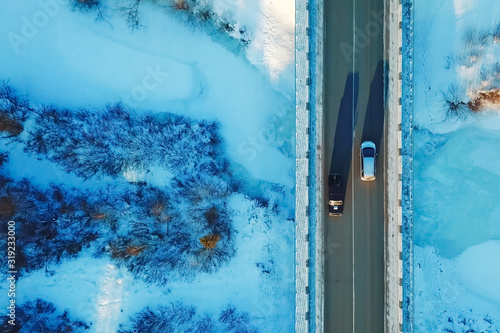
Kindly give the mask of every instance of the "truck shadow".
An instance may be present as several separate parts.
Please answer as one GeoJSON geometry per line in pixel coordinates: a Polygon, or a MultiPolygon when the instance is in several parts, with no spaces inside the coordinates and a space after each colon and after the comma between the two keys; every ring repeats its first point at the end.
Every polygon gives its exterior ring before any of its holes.
{"type": "Polygon", "coordinates": [[[362,141],[373,141],[377,147],[377,151],[380,151],[381,146],[380,146],[384,128],[384,119],[385,115],[384,111],[385,107],[385,94],[388,90],[384,88],[384,81],[386,84],[388,80],[384,80],[385,75],[384,68],[384,62],[382,59],[378,64],[372,81],[371,81],[369,97],[367,106],[362,135],[362,141]]]}
{"type": "Polygon", "coordinates": [[[357,109],[359,86],[359,75],[357,72],[348,74],[342,98],[340,104],[335,134],[334,143],[330,167],[330,174],[342,174],[342,186],[344,191],[343,195],[345,196],[346,187],[351,165],[353,141],[353,135],[354,125],[357,118],[357,109]]]}

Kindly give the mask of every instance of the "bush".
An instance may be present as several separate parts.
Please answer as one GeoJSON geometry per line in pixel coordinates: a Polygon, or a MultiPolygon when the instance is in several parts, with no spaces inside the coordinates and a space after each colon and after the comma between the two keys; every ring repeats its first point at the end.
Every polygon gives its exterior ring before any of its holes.
{"type": "Polygon", "coordinates": [[[493,33],[494,42],[499,43],[500,43],[500,22],[494,30],[493,33]]]}
{"type": "Polygon", "coordinates": [[[0,129],[1,137],[6,138],[11,138],[19,136],[24,129],[23,123],[27,120],[29,113],[34,110],[29,106],[29,102],[19,97],[16,91],[4,82],[0,84],[0,129]]]}
{"type": "Polygon", "coordinates": [[[174,172],[185,174],[194,174],[206,169],[207,163],[212,166],[211,175],[227,170],[228,163],[222,153],[221,140],[217,132],[218,124],[207,122],[195,123],[184,117],[169,115],[159,118],[149,115],[139,116],[119,105],[114,105],[97,114],[86,110],[71,112],[67,110],[59,110],[53,107],[44,107],[38,113],[35,129],[30,133],[25,150],[34,154],[46,154],[50,160],[63,166],[67,172],[73,172],[86,179],[95,176],[107,175],[115,177],[130,169],[144,170],[153,165],[160,165],[174,172]]]}
{"type": "Polygon", "coordinates": [[[224,328],[224,332],[233,333],[254,333],[258,332],[254,327],[250,325],[250,318],[248,313],[239,313],[233,305],[229,305],[224,309],[222,310],[219,317],[219,321],[223,324],[224,328]]]}
{"type": "Polygon", "coordinates": [[[89,11],[98,10],[101,5],[101,0],[71,0],[71,2],[73,9],[78,10],[85,11],[89,11]]]}
{"type": "Polygon", "coordinates": [[[1,153],[0,154],[0,168],[2,168],[4,164],[9,162],[9,153],[5,152],[1,153]]]}
{"type": "Polygon", "coordinates": [[[67,310],[62,313],[58,312],[53,304],[37,298],[35,301],[28,301],[16,309],[15,327],[9,323],[10,318],[6,316],[2,318],[2,322],[0,326],[1,331],[6,333],[11,332],[30,333],[34,332],[39,333],[66,333],[70,332],[74,333],[85,332],[91,327],[84,322],[77,320],[72,320],[67,310]]]}
{"type": "MultiPolygon", "coordinates": [[[[187,220],[180,218],[174,218],[165,224],[160,222],[147,224],[148,232],[146,233],[146,226],[134,222],[133,227],[138,229],[142,236],[136,236],[136,232],[132,232],[129,236],[121,236],[101,250],[108,253],[119,264],[124,265],[137,277],[149,283],[155,283],[159,285],[166,285],[171,278],[179,278],[190,281],[199,272],[211,273],[217,270],[228,262],[235,255],[234,243],[232,236],[233,231],[230,219],[217,222],[225,227],[209,225],[207,221],[187,220]],[[208,247],[199,240],[208,235],[217,235],[219,240],[211,239],[215,247],[208,247]],[[133,247],[141,250],[133,255],[130,252],[133,247]],[[221,234],[216,234],[213,230],[222,230],[221,234]]],[[[224,217],[228,214],[223,212],[224,217]]]]}
{"type": "Polygon", "coordinates": [[[489,107],[491,108],[500,109],[500,89],[494,89],[487,91],[481,91],[477,92],[475,98],[467,103],[470,110],[477,112],[489,107]]]}
{"type": "Polygon", "coordinates": [[[3,132],[8,134],[8,136],[18,136],[23,130],[23,126],[20,122],[13,119],[9,117],[6,113],[6,112],[0,110],[0,132],[3,132]]]}
{"type": "Polygon", "coordinates": [[[140,13],[139,9],[141,0],[131,0],[121,5],[117,8],[123,17],[124,16],[128,25],[131,30],[137,30],[143,27],[140,21],[140,13]]]}
{"type": "Polygon", "coordinates": [[[447,108],[447,117],[453,116],[464,117],[467,113],[467,101],[468,99],[464,89],[456,85],[450,85],[448,91],[442,94],[447,108]]]}
{"type": "Polygon", "coordinates": [[[196,309],[192,306],[187,306],[179,302],[175,302],[167,306],[161,306],[153,310],[148,307],[141,311],[133,318],[129,318],[129,322],[125,324],[120,324],[119,333],[172,333],[176,332],[205,333],[215,332],[215,323],[211,317],[206,314],[202,316],[196,314],[196,309]]]}
{"type": "Polygon", "coordinates": [[[11,219],[16,221],[17,244],[16,265],[20,274],[42,268],[46,268],[49,263],[57,263],[67,257],[75,257],[82,249],[87,247],[99,237],[99,233],[105,230],[98,223],[94,223],[89,212],[90,205],[86,201],[87,195],[75,190],[67,191],[53,184],[48,190],[41,190],[37,188],[27,180],[16,182],[2,176],[4,186],[0,192],[0,218],[2,239],[6,241],[7,223],[11,219]]]}
{"type": "Polygon", "coordinates": [[[47,269],[49,264],[56,264],[65,258],[75,257],[84,249],[95,243],[99,249],[97,255],[107,254],[119,265],[124,265],[137,277],[149,283],[166,284],[171,277],[191,279],[199,272],[214,272],[231,259],[235,253],[233,237],[234,231],[228,210],[223,201],[204,204],[196,212],[197,219],[178,213],[168,195],[156,188],[131,186],[134,191],[127,189],[106,188],[92,192],[69,189],[54,185],[45,190],[37,188],[27,180],[15,181],[0,175],[0,182],[5,185],[0,189],[0,202],[1,242],[5,245],[8,220],[15,219],[18,233],[16,265],[21,275],[42,268],[47,269]],[[209,235],[218,235],[217,246],[205,248],[199,239],[209,235]]]}
{"type": "Polygon", "coordinates": [[[179,302],[175,302],[167,306],[160,306],[154,309],[148,307],[139,312],[134,318],[130,317],[128,323],[120,325],[119,333],[171,333],[175,332],[196,333],[224,332],[235,333],[255,333],[259,331],[250,324],[250,316],[246,313],[239,313],[233,305],[228,305],[221,311],[218,323],[208,314],[198,315],[194,306],[185,305],[179,302]]]}

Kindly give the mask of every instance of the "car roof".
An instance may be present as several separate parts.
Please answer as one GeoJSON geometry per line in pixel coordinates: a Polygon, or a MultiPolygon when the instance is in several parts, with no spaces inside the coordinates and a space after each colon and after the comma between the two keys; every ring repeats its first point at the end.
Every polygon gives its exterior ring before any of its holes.
{"type": "Polygon", "coordinates": [[[374,165],[375,165],[373,157],[365,157],[364,160],[365,160],[363,164],[364,171],[364,175],[367,176],[374,176],[374,165]]]}

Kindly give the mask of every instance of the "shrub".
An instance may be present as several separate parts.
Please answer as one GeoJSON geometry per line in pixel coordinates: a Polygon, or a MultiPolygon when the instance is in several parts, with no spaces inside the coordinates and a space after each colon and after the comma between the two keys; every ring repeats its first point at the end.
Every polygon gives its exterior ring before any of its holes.
{"type": "Polygon", "coordinates": [[[132,30],[137,30],[143,27],[140,21],[140,14],[139,7],[140,9],[141,0],[130,0],[127,4],[121,5],[117,8],[121,14],[121,15],[125,17],[129,28],[132,30]]]}
{"type": "Polygon", "coordinates": [[[18,136],[23,130],[23,126],[20,122],[13,119],[8,116],[6,112],[0,110],[0,132],[2,132],[6,133],[10,136],[18,136]]]}
{"type": "Polygon", "coordinates": [[[465,90],[456,85],[450,85],[448,91],[442,94],[447,108],[447,116],[465,116],[467,111],[467,97],[465,93],[465,90]]]}
{"type": "Polygon", "coordinates": [[[493,33],[494,42],[496,43],[500,43],[500,22],[494,30],[493,33]]]}
{"type": "Polygon", "coordinates": [[[217,243],[220,239],[220,236],[216,234],[211,234],[200,238],[200,242],[204,247],[206,249],[213,249],[215,248],[217,243]]]}
{"type": "Polygon", "coordinates": [[[98,10],[101,5],[101,0],[71,0],[72,5],[73,9],[77,10],[88,11],[98,10]]]}
{"type": "Polygon", "coordinates": [[[15,215],[16,209],[16,208],[13,201],[11,197],[6,196],[4,197],[0,197],[0,218],[5,218],[10,219],[15,215]]]}
{"type": "Polygon", "coordinates": [[[250,325],[250,318],[248,313],[239,313],[233,305],[229,305],[224,309],[222,310],[219,317],[219,321],[223,324],[224,328],[224,332],[237,333],[254,333],[258,332],[254,327],[250,325]]]}
{"type": "Polygon", "coordinates": [[[255,333],[259,331],[250,324],[250,316],[246,313],[238,312],[233,305],[226,306],[221,312],[219,317],[218,324],[209,314],[197,315],[195,306],[186,305],[179,302],[176,302],[166,306],[160,306],[154,309],[147,307],[138,313],[133,317],[129,317],[129,321],[124,324],[120,324],[119,333],[171,333],[175,332],[196,333],[224,332],[237,333],[255,333]]]}
{"type": "Polygon", "coordinates": [[[4,240],[6,239],[7,223],[11,218],[16,221],[17,244],[16,265],[21,273],[28,272],[45,267],[50,263],[58,263],[64,257],[74,257],[82,250],[98,239],[100,232],[106,230],[92,221],[92,217],[86,212],[89,206],[85,198],[89,196],[76,190],[67,191],[53,184],[48,190],[41,190],[37,188],[27,180],[16,182],[10,179],[3,178],[5,185],[0,192],[0,222],[2,227],[1,234],[4,240]]]}
{"type": "Polygon", "coordinates": [[[179,10],[188,10],[189,8],[189,7],[188,3],[184,0],[174,0],[173,3],[173,5],[174,9],[179,10]]]}
{"type": "Polygon", "coordinates": [[[124,324],[120,324],[119,333],[170,333],[179,332],[206,333],[215,332],[215,324],[212,318],[206,314],[202,316],[196,314],[196,307],[185,305],[179,302],[175,302],[167,306],[160,306],[153,310],[148,307],[139,312],[134,318],[130,317],[128,323],[124,324]]]}
{"type": "Polygon", "coordinates": [[[210,21],[213,17],[214,16],[214,12],[209,8],[207,7],[206,7],[199,9],[199,10],[196,14],[196,16],[201,23],[202,21],[202,23],[210,21]]]}
{"type": "Polygon", "coordinates": [[[482,110],[488,107],[498,109],[500,110],[500,89],[494,89],[487,91],[480,91],[476,93],[476,97],[467,104],[470,110],[477,112],[482,110]]]}
{"type": "Polygon", "coordinates": [[[1,331],[6,333],[10,332],[31,333],[29,332],[44,333],[66,333],[70,332],[74,333],[85,332],[91,327],[82,321],[71,319],[67,310],[62,313],[58,312],[53,304],[37,298],[35,301],[28,301],[16,309],[15,327],[9,323],[10,317],[3,317],[0,326],[1,331]]]}
{"type": "Polygon", "coordinates": [[[4,164],[9,162],[9,154],[6,152],[2,152],[4,153],[0,153],[0,168],[2,168],[4,164]]]}
{"type": "Polygon", "coordinates": [[[29,113],[34,110],[29,106],[29,102],[19,97],[16,91],[4,82],[0,84],[0,129],[1,137],[6,138],[11,138],[19,136],[23,132],[24,128],[23,123],[27,120],[29,113]]]}
{"type": "MultiPolygon", "coordinates": [[[[231,238],[232,226],[226,226],[230,230],[228,236],[223,238],[212,231],[207,222],[188,221],[176,218],[168,222],[167,228],[162,230],[163,224],[158,222],[148,225],[149,232],[139,237],[134,235],[119,237],[116,241],[112,241],[103,251],[108,252],[117,264],[124,265],[137,277],[149,283],[155,283],[159,285],[165,285],[172,277],[190,280],[199,272],[211,273],[217,270],[231,259],[235,254],[234,243],[231,238]]],[[[137,223],[133,225],[138,228],[137,223]]]]}
{"type": "Polygon", "coordinates": [[[83,110],[72,112],[44,106],[38,113],[35,129],[30,133],[25,150],[34,154],[46,154],[50,160],[63,166],[67,172],[73,172],[84,178],[103,175],[118,176],[130,169],[144,170],[153,165],[160,165],[176,173],[193,174],[200,170],[206,171],[206,164],[212,165],[211,175],[227,171],[228,162],[222,153],[221,141],[217,132],[218,124],[206,122],[193,123],[190,119],[173,115],[158,118],[151,115],[139,116],[119,105],[107,107],[101,114],[83,110]]]}

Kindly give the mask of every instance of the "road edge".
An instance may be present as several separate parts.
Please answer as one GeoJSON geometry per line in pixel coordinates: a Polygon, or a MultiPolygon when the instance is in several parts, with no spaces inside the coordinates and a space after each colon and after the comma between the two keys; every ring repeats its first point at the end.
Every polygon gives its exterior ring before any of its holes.
{"type": "Polygon", "coordinates": [[[295,332],[315,332],[322,333],[324,329],[324,284],[323,219],[323,153],[322,148],[324,139],[323,134],[323,0],[295,0],[295,44],[296,86],[296,240],[295,256],[296,260],[296,283],[295,332]]]}
{"type": "Polygon", "coordinates": [[[295,83],[296,123],[296,188],[295,217],[296,224],[295,239],[295,332],[302,333],[307,333],[309,329],[309,214],[309,193],[308,189],[309,181],[309,86],[310,81],[309,74],[309,30],[308,5],[307,0],[295,0],[295,83]]]}
{"type": "Polygon", "coordinates": [[[402,283],[403,279],[402,250],[402,209],[401,205],[402,185],[402,165],[401,150],[402,146],[401,117],[402,113],[401,100],[402,57],[401,53],[402,43],[402,6],[399,0],[385,0],[384,5],[385,16],[384,29],[384,56],[387,64],[385,80],[386,80],[387,98],[386,104],[388,117],[386,124],[386,142],[385,147],[386,151],[385,170],[386,179],[385,190],[385,199],[386,225],[384,258],[385,264],[385,332],[389,333],[402,332],[403,322],[402,302],[403,298],[402,283]]]}
{"type": "Polygon", "coordinates": [[[313,126],[314,130],[315,138],[312,143],[312,149],[315,150],[315,162],[313,171],[315,176],[315,202],[314,206],[315,218],[314,222],[315,228],[315,286],[314,311],[315,317],[314,332],[319,333],[324,333],[324,255],[324,213],[325,209],[324,198],[324,138],[324,120],[323,97],[323,53],[324,48],[323,44],[324,40],[324,0],[316,0],[317,13],[313,22],[315,26],[315,68],[315,79],[313,83],[315,94],[315,104],[311,118],[315,122],[313,126]]]}

